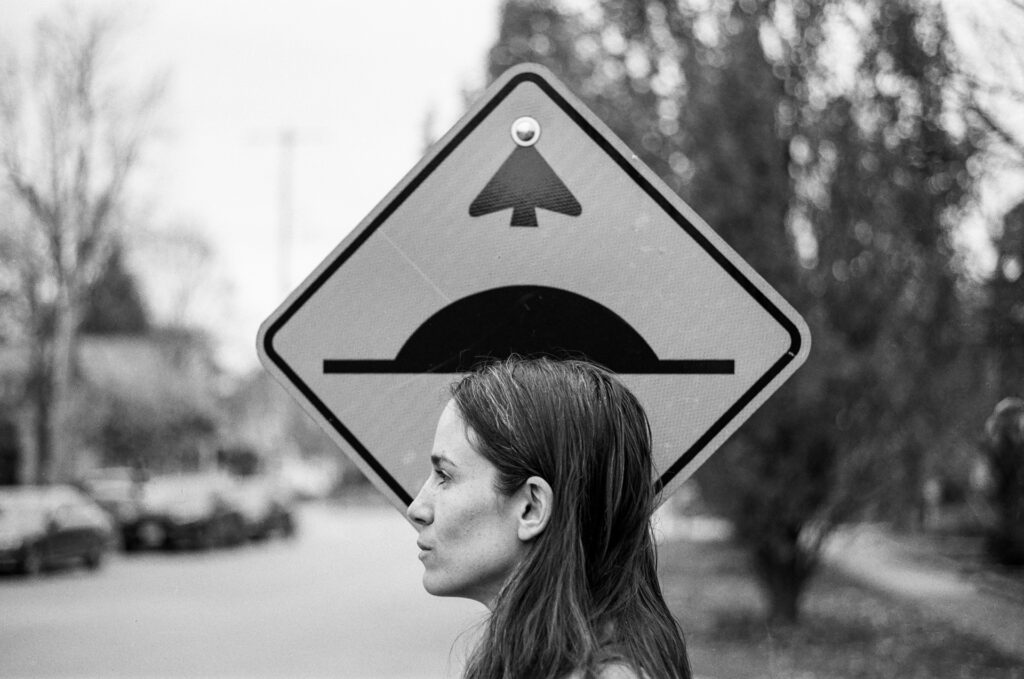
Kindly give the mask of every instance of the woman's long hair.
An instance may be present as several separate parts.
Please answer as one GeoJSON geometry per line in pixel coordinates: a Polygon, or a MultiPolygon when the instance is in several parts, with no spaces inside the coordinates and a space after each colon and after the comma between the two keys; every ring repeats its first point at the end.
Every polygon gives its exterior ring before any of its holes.
{"type": "Polygon", "coordinates": [[[513,358],[484,366],[452,386],[452,395],[470,431],[470,442],[498,469],[497,491],[509,496],[531,476],[543,477],[553,488],[553,508],[549,521],[496,599],[488,625],[466,668],[466,679],[559,679],[581,671],[583,677],[598,676],[602,664],[621,663],[632,667],[637,675],[654,679],[691,677],[682,633],[664,602],[656,572],[656,553],[650,523],[655,501],[650,428],[645,412],[635,396],[607,371],[587,362],[513,358]]]}

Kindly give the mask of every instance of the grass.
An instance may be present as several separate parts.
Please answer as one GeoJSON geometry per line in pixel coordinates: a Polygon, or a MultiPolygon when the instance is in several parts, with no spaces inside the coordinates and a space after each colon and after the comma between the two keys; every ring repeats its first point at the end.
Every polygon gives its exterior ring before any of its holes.
{"type": "Polygon", "coordinates": [[[1024,679],[1024,662],[994,649],[988,642],[962,633],[945,622],[927,616],[908,603],[881,595],[827,568],[816,577],[805,596],[802,622],[799,626],[767,627],[760,594],[746,567],[744,554],[731,544],[720,542],[694,542],[675,540],[661,545],[659,553],[661,580],[666,599],[685,631],[695,676],[717,679],[873,679],[884,677],[911,679],[1024,679]]]}

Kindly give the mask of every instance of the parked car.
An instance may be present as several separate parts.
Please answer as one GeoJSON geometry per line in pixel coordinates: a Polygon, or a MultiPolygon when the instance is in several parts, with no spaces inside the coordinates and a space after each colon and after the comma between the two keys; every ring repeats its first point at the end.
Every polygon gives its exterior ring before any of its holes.
{"type": "Polygon", "coordinates": [[[0,489],[0,567],[31,575],[37,574],[45,568],[63,563],[82,562],[91,570],[99,567],[113,540],[114,529],[110,517],[92,500],[71,486],[17,487],[0,489]]]}
{"type": "Polygon", "coordinates": [[[140,470],[128,467],[107,467],[93,470],[82,476],[76,484],[111,516],[115,523],[120,545],[126,549],[133,539],[133,533],[142,511],[142,498],[147,475],[140,470]]]}
{"type": "Polygon", "coordinates": [[[290,537],[295,534],[294,499],[282,479],[266,473],[257,473],[249,475],[234,477],[232,500],[245,520],[247,536],[255,540],[263,540],[273,536],[290,537]]]}
{"type": "Polygon", "coordinates": [[[247,538],[245,518],[232,499],[231,479],[220,473],[190,473],[150,478],[143,486],[138,514],[134,521],[124,524],[125,546],[129,549],[160,548],[183,548],[188,547],[200,549],[239,544],[247,538]]]}
{"type": "Polygon", "coordinates": [[[296,456],[287,456],[282,459],[280,472],[285,484],[289,487],[294,497],[299,500],[321,500],[329,497],[343,479],[342,469],[335,459],[323,457],[308,459],[296,456]]]}
{"type": "Polygon", "coordinates": [[[223,447],[217,451],[218,467],[229,475],[233,482],[229,485],[231,502],[245,518],[247,536],[257,541],[277,535],[289,537],[295,533],[294,503],[296,494],[282,472],[271,468],[267,457],[260,454],[254,447],[242,443],[223,447]]]}

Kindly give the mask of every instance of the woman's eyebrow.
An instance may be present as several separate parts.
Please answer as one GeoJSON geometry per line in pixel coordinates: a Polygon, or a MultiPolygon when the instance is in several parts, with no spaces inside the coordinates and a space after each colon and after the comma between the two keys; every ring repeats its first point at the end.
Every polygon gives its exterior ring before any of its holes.
{"type": "Polygon", "coordinates": [[[433,453],[430,457],[431,463],[435,466],[440,466],[442,463],[452,467],[457,467],[457,465],[449,458],[442,454],[437,453],[433,453]]]}

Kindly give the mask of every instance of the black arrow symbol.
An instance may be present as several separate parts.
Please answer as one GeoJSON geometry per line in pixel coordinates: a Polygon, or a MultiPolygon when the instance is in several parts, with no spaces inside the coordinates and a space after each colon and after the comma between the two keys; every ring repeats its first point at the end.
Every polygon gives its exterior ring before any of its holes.
{"type": "Polygon", "coordinates": [[[571,216],[580,216],[581,205],[540,154],[533,146],[516,148],[470,205],[469,214],[474,217],[512,208],[511,226],[539,226],[535,209],[539,208],[571,216]]]}

